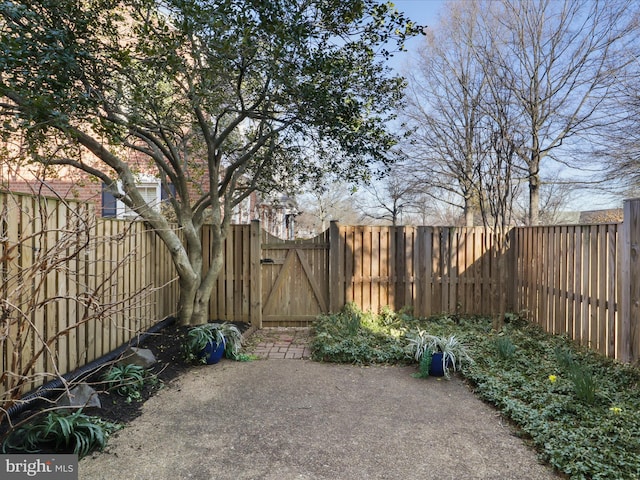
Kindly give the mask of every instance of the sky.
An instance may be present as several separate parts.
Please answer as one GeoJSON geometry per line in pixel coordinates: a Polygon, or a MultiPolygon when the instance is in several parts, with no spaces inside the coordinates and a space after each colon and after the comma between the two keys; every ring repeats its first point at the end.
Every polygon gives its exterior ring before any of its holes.
{"type": "MultiPolygon", "coordinates": [[[[405,13],[407,17],[417,24],[429,27],[437,24],[440,13],[444,10],[447,0],[391,0],[398,10],[405,13]]],[[[591,209],[616,208],[622,206],[619,198],[587,192],[575,192],[568,208],[576,210],[591,209]]],[[[414,37],[405,43],[407,52],[398,52],[388,61],[388,65],[400,75],[406,72],[411,63],[411,59],[416,57],[422,41],[422,37],[414,37]]],[[[572,171],[573,178],[585,173],[572,171]]]]}
{"type": "MultiPolygon", "coordinates": [[[[392,0],[398,10],[405,13],[407,17],[417,24],[427,27],[433,25],[437,22],[439,12],[446,0],[392,0]]],[[[399,73],[402,73],[402,69],[409,61],[419,47],[422,40],[422,37],[414,37],[406,42],[405,46],[408,52],[394,55],[393,59],[388,64],[399,73]]]]}
{"type": "Polygon", "coordinates": [[[439,10],[446,0],[392,0],[398,10],[404,12],[413,21],[422,25],[432,25],[436,22],[439,10]]]}

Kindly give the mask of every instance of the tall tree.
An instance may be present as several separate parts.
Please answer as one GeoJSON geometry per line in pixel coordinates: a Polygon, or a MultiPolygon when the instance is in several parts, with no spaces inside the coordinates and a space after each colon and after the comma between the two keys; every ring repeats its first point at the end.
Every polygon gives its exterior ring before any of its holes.
{"type": "Polygon", "coordinates": [[[417,217],[424,217],[424,197],[427,193],[429,187],[406,176],[407,165],[399,161],[385,176],[374,182],[370,182],[359,195],[356,207],[361,213],[362,218],[384,223],[388,223],[394,226],[406,224],[407,221],[412,221],[417,217]]]}
{"type": "Polygon", "coordinates": [[[408,144],[404,145],[405,153],[411,156],[413,163],[413,174],[430,188],[426,189],[439,200],[450,195],[443,195],[443,191],[454,195],[454,203],[463,210],[466,225],[474,225],[474,211],[478,210],[477,187],[478,160],[477,141],[483,115],[481,98],[485,95],[486,83],[484,69],[474,50],[478,33],[478,20],[480,3],[460,1],[448,3],[448,8],[438,24],[428,29],[414,68],[408,73],[409,85],[407,97],[408,105],[404,112],[407,123],[414,131],[408,144]]]}
{"type": "Polygon", "coordinates": [[[486,30],[486,40],[480,43],[491,55],[479,50],[479,59],[487,58],[488,79],[510,90],[526,142],[518,147],[517,153],[526,164],[529,190],[529,224],[538,224],[539,218],[541,167],[547,158],[577,166],[569,158],[555,153],[571,143],[586,139],[605,124],[610,113],[604,107],[604,100],[619,80],[618,76],[632,59],[626,53],[628,44],[638,32],[638,5],[632,0],[500,0],[496,2],[487,2],[482,10],[485,24],[497,26],[486,30]]]}
{"type": "Polygon", "coordinates": [[[296,218],[297,232],[305,232],[307,236],[314,236],[323,232],[328,228],[331,221],[339,221],[346,224],[356,224],[360,216],[354,207],[354,187],[340,181],[333,182],[328,181],[298,198],[299,204],[303,212],[300,216],[296,218]]]}
{"type": "Polygon", "coordinates": [[[311,180],[328,171],[352,180],[368,176],[372,159],[384,161],[396,138],[385,128],[393,108],[401,99],[402,79],[389,75],[380,61],[416,29],[392,4],[380,4],[373,0],[275,0],[267,2],[256,0],[0,0],[0,115],[4,136],[23,134],[29,146],[30,160],[55,168],[66,165],[83,171],[105,183],[113,195],[147,222],[170,250],[180,281],[179,317],[182,324],[206,323],[209,294],[222,265],[222,245],[229,228],[232,209],[253,191],[289,190],[292,184],[311,180]],[[137,172],[153,173],[160,178],[178,225],[178,232],[161,212],[145,201],[135,184],[137,172]],[[212,225],[211,265],[203,265],[200,231],[205,220],[212,225]]]}
{"type": "Polygon", "coordinates": [[[598,139],[593,150],[605,166],[607,170],[607,190],[616,192],[627,197],[637,197],[640,193],[640,58],[637,53],[640,49],[640,34],[634,43],[630,45],[629,54],[634,60],[629,66],[629,74],[622,76],[615,90],[609,98],[612,113],[604,135],[598,139]]]}

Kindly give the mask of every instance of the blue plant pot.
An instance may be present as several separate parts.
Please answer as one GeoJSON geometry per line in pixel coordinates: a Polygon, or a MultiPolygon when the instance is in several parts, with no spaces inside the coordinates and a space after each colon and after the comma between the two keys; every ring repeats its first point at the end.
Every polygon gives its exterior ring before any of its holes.
{"type": "Polygon", "coordinates": [[[209,342],[205,348],[199,353],[199,358],[205,358],[206,364],[210,365],[218,363],[222,358],[224,354],[225,350],[225,342],[219,343],[209,342]]]}
{"type": "Polygon", "coordinates": [[[437,352],[432,354],[432,361],[430,366],[429,373],[432,376],[439,377],[443,377],[445,374],[443,366],[443,352],[437,352]]]}

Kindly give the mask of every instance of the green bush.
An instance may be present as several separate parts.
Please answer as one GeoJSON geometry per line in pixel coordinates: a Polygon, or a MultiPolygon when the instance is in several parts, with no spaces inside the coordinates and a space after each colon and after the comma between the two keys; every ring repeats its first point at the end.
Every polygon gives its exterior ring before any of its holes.
{"type": "Polygon", "coordinates": [[[317,361],[329,361],[343,363],[369,364],[376,363],[407,363],[411,361],[402,333],[391,326],[394,322],[387,317],[362,312],[353,304],[347,304],[339,314],[321,316],[314,323],[314,336],[311,342],[311,354],[313,359],[317,361]]]}
{"type": "Polygon", "coordinates": [[[119,395],[125,397],[127,402],[135,400],[141,400],[142,396],[142,390],[146,382],[155,386],[158,382],[157,377],[148,373],[143,367],[137,365],[129,364],[127,365],[114,365],[103,375],[103,379],[106,383],[109,391],[114,391],[119,395]]]}
{"type": "Polygon", "coordinates": [[[81,458],[94,450],[104,448],[109,435],[121,427],[117,425],[103,420],[98,417],[88,416],[79,410],[72,413],[56,411],[50,412],[16,429],[8,435],[2,445],[3,453],[21,451],[29,453],[49,452],[64,453],[75,453],[81,458]]]}

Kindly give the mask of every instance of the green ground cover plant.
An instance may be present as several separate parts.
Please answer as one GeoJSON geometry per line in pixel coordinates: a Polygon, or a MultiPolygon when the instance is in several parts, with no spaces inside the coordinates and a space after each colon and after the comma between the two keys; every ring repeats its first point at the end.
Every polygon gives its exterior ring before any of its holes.
{"type": "MultiPolygon", "coordinates": [[[[465,364],[461,372],[477,395],[497,408],[518,427],[521,435],[535,447],[542,460],[572,479],[640,479],[640,371],[634,367],[623,365],[576,345],[565,337],[546,334],[536,326],[510,315],[506,324],[498,331],[493,329],[491,319],[447,316],[425,319],[415,318],[405,312],[395,313],[388,310],[377,314],[359,312],[352,304],[339,314],[320,317],[315,324],[315,336],[312,341],[312,358],[317,360],[353,363],[416,363],[411,354],[410,338],[422,330],[431,335],[444,336],[454,335],[467,346],[474,362],[465,364]],[[358,313],[361,325],[356,330],[353,318],[358,313]]],[[[424,365],[417,365],[417,377],[426,377],[424,365]]]]}
{"type": "Polygon", "coordinates": [[[314,324],[314,336],[311,342],[312,358],[317,361],[327,361],[343,363],[368,364],[410,363],[412,358],[403,340],[404,332],[394,316],[386,311],[387,315],[376,315],[369,312],[362,312],[354,304],[347,304],[340,313],[320,316],[314,324]]]}

